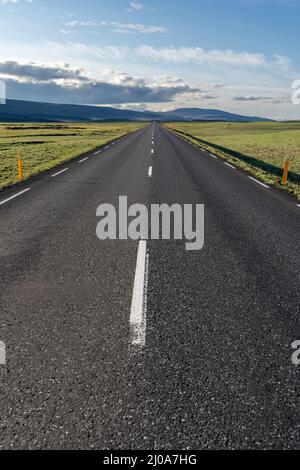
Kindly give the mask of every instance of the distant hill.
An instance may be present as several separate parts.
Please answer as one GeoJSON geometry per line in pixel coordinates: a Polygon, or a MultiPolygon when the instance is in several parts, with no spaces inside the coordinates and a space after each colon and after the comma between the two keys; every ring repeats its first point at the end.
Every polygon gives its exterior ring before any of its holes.
{"type": "Polygon", "coordinates": [[[232,121],[249,122],[270,121],[267,119],[238,115],[219,110],[191,108],[183,108],[168,112],[153,113],[148,111],[142,112],[118,109],[106,107],[45,103],[14,100],[7,100],[6,105],[0,105],[0,122],[47,122],[80,121],[84,122],[89,121],[148,121],[152,120],[167,121],[232,121]]]}
{"type": "Polygon", "coordinates": [[[220,110],[212,109],[186,108],[182,108],[166,113],[160,113],[164,118],[164,115],[168,121],[171,117],[171,120],[192,121],[223,121],[256,122],[271,121],[268,119],[256,117],[252,117],[234,114],[220,110]]]}

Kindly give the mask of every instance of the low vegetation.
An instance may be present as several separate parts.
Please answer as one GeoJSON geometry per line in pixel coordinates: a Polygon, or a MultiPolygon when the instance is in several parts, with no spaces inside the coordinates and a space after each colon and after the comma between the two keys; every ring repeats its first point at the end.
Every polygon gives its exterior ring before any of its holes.
{"type": "Polygon", "coordinates": [[[24,178],[26,178],[52,168],[62,163],[107,143],[119,137],[142,127],[145,124],[139,123],[99,123],[83,124],[79,123],[21,124],[10,124],[0,123],[0,189],[18,182],[17,157],[18,152],[22,151],[24,178]]]}
{"type": "Polygon", "coordinates": [[[300,122],[289,122],[283,123],[275,122],[253,123],[199,123],[168,123],[167,127],[185,134],[187,139],[250,172],[264,181],[275,186],[282,188],[281,179],[283,166],[286,160],[290,160],[290,171],[288,183],[285,189],[300,198],[300,122]]]}

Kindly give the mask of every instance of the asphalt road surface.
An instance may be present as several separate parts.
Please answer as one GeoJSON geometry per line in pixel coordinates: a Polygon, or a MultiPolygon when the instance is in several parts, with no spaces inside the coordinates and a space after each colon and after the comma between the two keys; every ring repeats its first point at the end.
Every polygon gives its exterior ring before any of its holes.
{"type": "Polygon", "coordinates": [[[156,123],[109,146],[33,179],[18,187],[0,192],[0,340],[6,343],[7,365],[0,365],[0,449],[268,449],[300,449],[300,368],[292,364],[292,343],[300,338],[299,292],[300,268],[300,209],[294,199],[249,178],[247,174],[196,148],[156,123]],[[96,237],[97,207],[104,202],[118,206],[119,195],[128,195],[128,203],[205,204],[205,245],[201,251],[187,252],[184,241],[101,241],[96,237]],[[143,291],[143,316],[139,325],[139,294],[143,291]],[[141,329],[133,336],[133,326],[141,329]]]}

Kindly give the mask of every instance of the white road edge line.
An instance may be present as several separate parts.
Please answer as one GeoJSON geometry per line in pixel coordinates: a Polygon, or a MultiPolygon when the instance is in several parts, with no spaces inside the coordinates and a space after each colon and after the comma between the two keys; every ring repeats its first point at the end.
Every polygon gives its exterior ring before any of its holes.
{"type": "Polygon", "coordinates": [[[152,177],[152,173],[153,169],[151,165],[149,168],[148,175],[148,177],[152,177]]]}
{"type": "Polygon", "coordinates": [[[266,188],[269,189],[269,186],[252,177],[250,175],[249,178],[253,181],[266,188]]]}
{"type": "Polygon", "coordinates": [[[28,188],[24,190],[4,200],[0,202],[0,206],[16,198],[29,191],[32,188],[28,188]]]}
{"type": "Polygon", "coordinates": [[[67,171],[69,169],[67,168],[66,168],[50,176],[55,177],[67,171]]]}
{"type": "Polygon", "coordinates": [[[147,253],[147,242],[142,239],[139,243],[137,258],[136,268],[133,292],[130,319],[130,341],[133,346],[144,347],[146,343],[146,325],[147,301],[148,266],[149,256],[147,253]]]}
{"type": "Polygon", "coordinates": [[[217,156],[213,155],[215,154],[209,153],[210,156],[216,159],[217,159],[217,156]]]}
{"type": "Polygon", "coordinates": [[[235,167],[227,162],[225,162],[225,166],[226,165],[231,168],[235,170],[236,170],[236,167],[235,167]]]}
{"type": "Polygon", "coordinates": [[[84,161],[88,160],[89,157],[87,157],[79,161],[79,163],[83,163],[84,161]]]}

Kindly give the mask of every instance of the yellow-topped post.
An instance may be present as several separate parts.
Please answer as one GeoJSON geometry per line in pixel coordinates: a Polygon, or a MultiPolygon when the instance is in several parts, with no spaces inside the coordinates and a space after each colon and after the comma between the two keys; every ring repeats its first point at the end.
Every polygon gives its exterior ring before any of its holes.
{"type": "Polygon", "coordinates": [[[22,156],[22,152],[20,149],[18,152],[18,170],[19,180],[22,181],[23,181],[23,171],[22,156]]]}
{"type": "Polygon", "coordinates": [[[289,170],[290,161],[288,159],[284,164],[283,174],[282,183],[284,185],[288,184],[287,183],[288,178],[289,170]]]}

